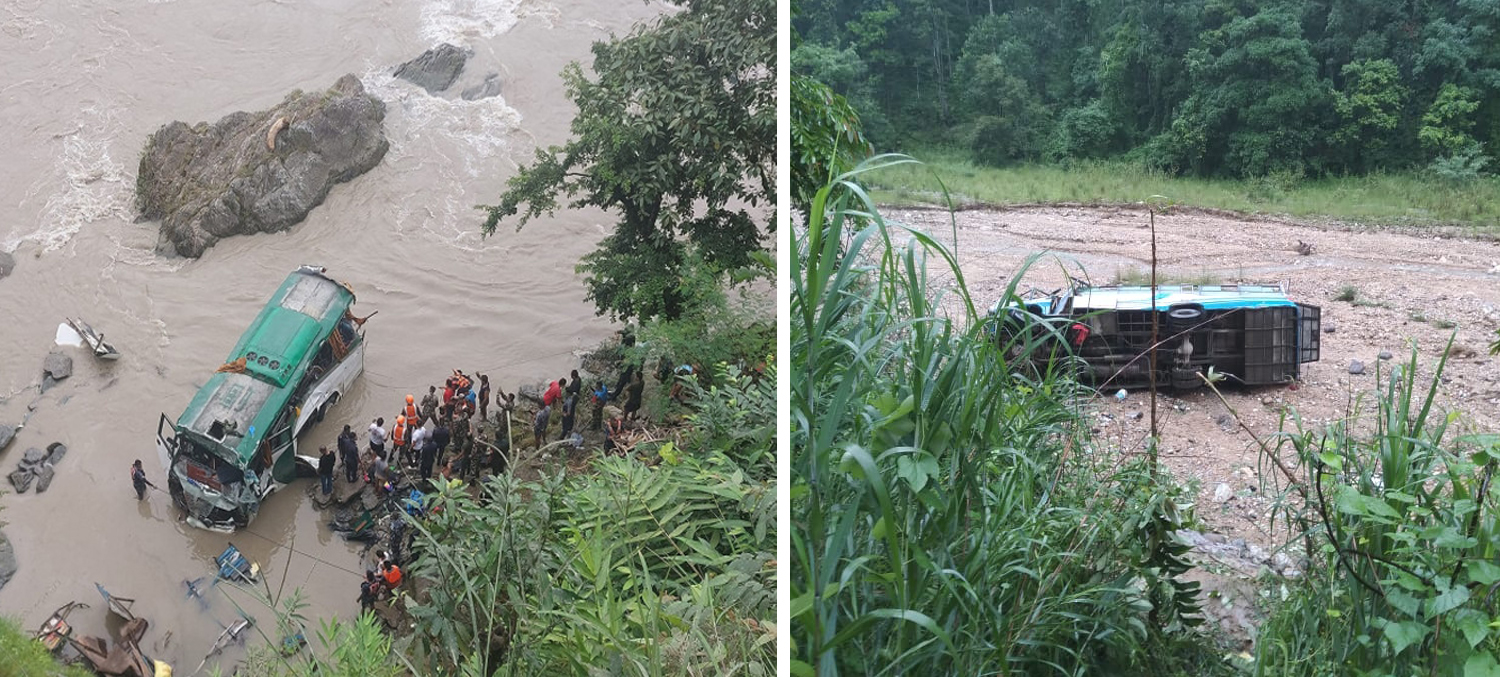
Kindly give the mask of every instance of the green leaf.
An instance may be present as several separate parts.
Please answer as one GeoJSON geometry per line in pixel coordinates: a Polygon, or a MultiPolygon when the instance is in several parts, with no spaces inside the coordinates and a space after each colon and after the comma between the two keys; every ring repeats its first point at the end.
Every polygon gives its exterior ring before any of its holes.
{"type": "Polygon", "coordinates": [[[1430,618],[1440,615],[1460,606],[1467,602],[1470,596],[1468,588],[1458,584],[1446,590],[1428,601],[1428,614],[1430,618]]]}
{"type": "Polygon", "coordinates": [[[1477,653],[1470,656],[1464,665],[1464,677],[1500,677],[1500,664],[1497,664],[1495,657],[1488,653],[1477,653]]]}
{"type": "Polygon", "coordinates": [[[1422,640],[1431,629],[1420,623],[1409,621],[1403,622],[1388,622],[1383,629],[1384,636],[1391,644],[1393,653],[1398,654],[1408,647],[1422,640]]]}
{"type": "Polygon", "coordinates": [[[1319,454],[1320,461],[1334,473],[1342,472],[1342,458],[1338,453],[1331,451],[1324,451],[1319,454]]]}
{"type": "Polygon", "coordinates": [[[1465,567],[1469,580],[1482,585],[1491,585],[1500,580],[1500,567],[1488,561],[1482,560],[1470,560],[1465,563],[1465,567]]]}
{"type": "Polygon", "coordinates": [[[1470,608],[1461,609],[1452,615],[1452,624],[1461,631],[1472,648],[1476,647],[1487,638],[1489,632],[1488,623],[1488,617],[1483,612],[1470,608]]]}

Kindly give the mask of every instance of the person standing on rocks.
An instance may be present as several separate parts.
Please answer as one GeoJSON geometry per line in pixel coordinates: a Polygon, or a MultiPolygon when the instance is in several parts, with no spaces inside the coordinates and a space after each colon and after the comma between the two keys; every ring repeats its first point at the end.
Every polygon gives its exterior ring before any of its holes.
{"type": "Polygon", "coordinates": [[[144,500],[147,487],[156,488],[146,477],[140,459],[136,459],[132,465],[130,473],[133,485],[139,500],[144,500]]]}
{"type": "Polygon", "coordinates": [[[430,436],[426,436],[421,443],[420,448],[420,466],[419,470],[422,480],[428,480],[431,478],[433,469],[437,454],[437,445],[435,440],[430,436]]]}
{"type": "Polygon", "coordinates": [[[428,394],[424,396],[421,402],[420,412],[421,420],[424,424],[427,421],[433,420],[437,412],[440,402],[435,386],[429,386],[429,390],[428,394]]]}
{"type": "Polygon", "coordinates": [[[570,379],[564,392],[569,395],[577,396],[581,393],[582,383],[581,378],[578,371],[575,369],[570,372],[571,381],[570,379]]]}
{"type": "Polygon", "coordinates": [[[557,381],[551,382],[548,387],[543,396],[543,406],[549,408],[559,401],[563,390],[567,384],[567,378],[562,378],[557,381]]]}
{"type": "Polygon", "coordinates": [[[359,464],[359,456],[356,438],[350,426],[346,424],[337,441],[337,447],[345,469],[346,480],[351,483],[355,482],[358,474],[359,464]]]}
{"type": "Polygon", "coordinates": [[[379,591],[380,585],[376,577],[375,572],[371,570],[367,570],[365,574],[365,579],[361,584],[360,591],[360,595],[357,601],[360,603],[362,612],[367,611],[372,611],[379,591]]]}
{"type": "Polygon", "coordinates": [[[479,417],[481,422],[488,422],[487,409],[491,396],[491,388],[488,376],[481,374],[478,377],[480,381],[480,387],[478,391],[478,397],[479,417]]]}
{"type": "Polygon", "coordinates": [[[638,372],[631,383],[626,390],[626,400],[624,408],[624,414],[626,419],[633,420],[637,417],[637,413],[641,407],[644,385],[644,380],[638,372]]]}
{"type": "Polygon", "coordinates": [[[545,434],[550,418],[550,413],[551,409],[548,405],[539,408],[534,421],[533,429],[535,438],[536,446],[539,449],[543,446],[545,434]]]}
{"type": "Polygon", "coordinates": [[[451,430],[446,422],[440,420],[437,425],[432,434],[432,440],[437,444],[436,457],[436,461],[438,465],[442,465],[446,450],[451,440],[451,430]]]}
{"type": "Polygon", "coordinates": [[[387,439],[387,432],[383,427],[384,421],[383,417],[374,420],[369,428],[369,448],[372,454],[380,458],[385,458],[385,453],[384,445],[387,439]]]}
{"type": "Polygon", "coordinates": [[[452,427],[452,439],[456,452],[461,454],[466,453],[470,444],[472,434],[472,430],[467,411],[457,412],[452,427]]]}
{"type": "Polygon", "coordinates": [[[323,495],[328,496],[332,491],[334,473],[337,459],[333,451],[325,446],[320,447],[320,455],[318,465],[318,473],[323,495]]]}
{"type": "Polygon", "coordinates": [[[409,465],[415,466],[418,462],[418,458],[426,441],[431,436],[425,427],[419,427],[412,433],[410,445],[410,460],[409,465]]]}
{"type": "Polygon", "coordinates": [[[421,426],[421,421],[419,417],[413,394],[406,394],[405,403],[402,413],[412,428],[416,428],[421,426]]]}
{"type": "Polygon", "coordinates": [[[591,430],[598,431],[602,428],[602,417],[603,409],[609,398],[609,391],[604,381],[600,380],[597,387],[592,394],[592,405],[591,430]]]}
{"type": "Polygon", "coordinates": [[[392,454],[390,459],[393,464],[398,464],[407,459],[407,445],[409,437],[404,416],[398,415],[392,430],[392,454]]]}
{"type": "Polygon", "coordinates": [[[577,396],[574,394],[569,394],[566,398],[562,407],[561,436],[559,439],[567,439],[571,433],[574,427],[577,396]]]}

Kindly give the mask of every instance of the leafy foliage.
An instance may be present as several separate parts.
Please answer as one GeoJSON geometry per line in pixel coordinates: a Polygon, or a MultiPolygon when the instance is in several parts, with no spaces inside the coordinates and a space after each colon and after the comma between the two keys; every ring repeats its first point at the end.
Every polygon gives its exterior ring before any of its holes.
{"type": "Polygon", "coordinates": [[[846,95],[863,118],[882,121],[870,137],[886,148],[963,147],[977,163],[1005,164],[1042,155],[1050,160],[1121,157],[1176,173],[1239,178],[1289,171],[1310,176],[1425,168],[1434,158],[1458,157],[1460,149],[1493,149],[1500,136],[1500,15],[1492,0],[1438,0],[1420,3],[1392,3],[1373,0],[1192,0],[1164,3],[915,0],[809,0],[792,22],[807,38],[794,65],[800,72],[827,76],[835,91],[846,95]]]}
{"type": "Polygon", "coordinates": [[[1500,527],[1494,505],[1500,494],[1493,479],[1500,462],[1500,439],[1491,434],[1453,438],[1448,432],[1458,415],[1444,416],[1432,408],[1444,365],[1439,361],[1425,390],[1417,385],[1418,362],[1415,347],[1409,360],[1386,379],[1369,415],[1358,401],[1350,416],[1324,429],[1309,429],[1297,417],[1282,446],[1295,452],[1311,492],[1311,506],[1284,508],[1289,518],[1310,525],[1311,573],[1261,631],[1257,665],[1268,674],[1325,674],[1326,666],[1340,666],[1348,674],[1418,674],[1451,675],[1493,674],[1500,640],[1494,621],[1500,617],[1500,602],[1490,594],[1500,578],[1495,549],[1500,527]]]}
{"type": "Polygon", "coordinates": [[[491,235],[501,220],[520,214],[516,227],[559,208],[559,196],[567,197],[569,207],[597,207],[620,214],[614,231],[578,266],[599,313],[616,318],[676,318],[686,311],[688,301],[678,289],[690,261],[698,260],[714,274],[748,265],[772,224],[756,207],[774,201],[775,113],[774,88],[774,4],[768,0],[685,0],[684,9],[620,39],[594,44],[593,80],[574,62],[563,73],[569,97],[580,108],[571,125],[573,138],[565,144],[538,150],[532,164],[519,169],[496,205],[487,206],[483,232],[491,235]]]}
{"type": "Polygon", "coordinates": [[[809,76],[794,75],[791,84],[791,141],[792,145],[791,196],[795,205],[805,208],[818,188],[831,178],[849,171],[859,159],[868,154],[869,145],[862,135],[859,115],[844,98],[825,85],[809,76]]]}
{"type": "MultiPolygon", "coordinates": [[[[884,221],[850,175],[818,192],[806,231],[798,236],[791,277],[791,367],[797,376],[792,393],[792,609],[795,674],[1132,674],[1145,664],[1169,673],[1176,655],[1148,655],[1190,623],[1192,589],[1175,581],[1183,553],[1168,534],[1185,520],[1176,510],[1175,491],[1138,460],[1121,464],[1091,452],[1078,407],[1084,388],[1057,371],[1023,369],[1006,361],[1013,345],[998,345],[979,318],[953,254],[931,237],[884,221]],[[929,257],[956,280],[952,298],[942,303],[927,287],[929,257]]],[[[881,155],[856,173],[910,160],[881,155]]],[[[1193,675],[1216,670],[1212,660],[1191,669],[1193,675]]],[[[1001,300],[1016,299],[1017,273],[1001,300]]]]}
{"type": "Polygon", "coordinates": [[[316,658],[305,652],[294,659],[289,659],[264,646],[250,649],[245,665],[235,674],[247,677],[396,677],[405,673],[403,666],[392,656],[392,639],[373,615],[365,613],[351,623],[332,618],[322,624],[317,636],[324,658],[316,658]]]}
{"type": "Polygon", "coordinates": [[[767,645],[775,637],[768,624],[774,612],[774,571],[769,565],[775,494],[769,482],[748,482],[744,472],[721,455],[691,456],[653,469],[633,459],[609,458],[596,463],[597,474],[550,478],[536,483],[499,479],[486,483],[481,502],[452,485],[433,500],[430,521],[419,523],[418,558],[411,573],[431,583],[428,600],[413,606],[420,651],[431,670],[465,667],[477,674],[577,674],[598,670],[654,675],[728,671],[770,674],[773,658],[767,645]]]}

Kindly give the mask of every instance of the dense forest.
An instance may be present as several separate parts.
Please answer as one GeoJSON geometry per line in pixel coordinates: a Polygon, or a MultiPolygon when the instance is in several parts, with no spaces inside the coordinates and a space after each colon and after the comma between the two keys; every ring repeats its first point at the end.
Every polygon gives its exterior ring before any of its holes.
{"type": "Polygon", "coordinates": [[[794,10],[794,67],[845,96],[862,119],[865,134],[881,151],[956,145],[984,164],[1114,157],[1172,173],[1225,177],[1346,175],[1425,168],[1451,179],[1483,174],[1500,130],[1500,0],[1434,0],[1423,2],[1360,0],[1205,0],[1130,2],[1118,0],[802,0],[794,10]]]}

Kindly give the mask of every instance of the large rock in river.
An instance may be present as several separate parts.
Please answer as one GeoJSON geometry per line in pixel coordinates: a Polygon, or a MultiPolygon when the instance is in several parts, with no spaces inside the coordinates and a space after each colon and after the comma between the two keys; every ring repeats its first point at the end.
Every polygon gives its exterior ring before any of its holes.
{"type": "Polygon", "coordinates": [[[15,264],[14,258],[11,254],[4,252],[0,252],[0,279],[2,279],[10,274],[14,270],[15,264]]]}
{"type": "Polygon", "coordinates": [[[465,65],[468,57],[467,52],[451,44],[442,43],[414,59],[400,65],[394,72],[394,76],[408,81],[422,87],[430,94],[435,94],[449,88],[458,77],[465,65]]]}
{"type": "Polygon", "coordinates": [[[324,199],[333,184],[350,180],[376,166],[389,148],[383,128],[385,104],[366,92],[358,77],[345,74],[329,90],[309,93],[293,92],[280,104],[264,112],[234,112],[215,123],[190,126],[178,120],[164,126],[149,138],[138,168],[137,195],[142,217],[162,220],[158,250],[170,250],[187,257],[197,257],[221,238],[238,234],[281,231],[297,224],[324,199]]]}

